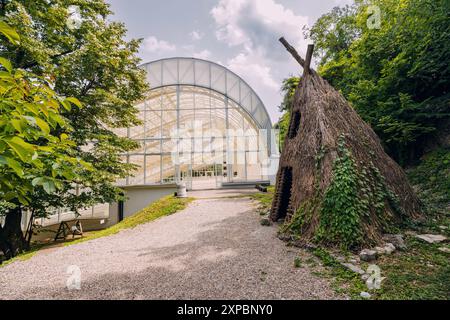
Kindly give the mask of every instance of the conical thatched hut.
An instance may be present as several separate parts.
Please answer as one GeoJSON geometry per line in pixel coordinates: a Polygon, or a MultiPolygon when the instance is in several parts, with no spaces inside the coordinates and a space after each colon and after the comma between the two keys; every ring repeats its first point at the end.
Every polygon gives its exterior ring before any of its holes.
{"type": "Polygon", "coordinates": [[[340,93],[313,70],[309,68],[313,47],[309,46],[306,61],[283,39],[279,39],[303,67],[304,73],[296,93],[289,130],[283,147],[277,179],[276,189],[271,212],[271,220],[285,219],[283,231],[297,236],[300,241],[307,243],[313,242],[349,248],[355,248],[365,244],[374,244],[379,242],[383,233],[392,232],[406,220],[421,217],[420,204],[400,166],[385,153],[379,139],[370,126],[363,121],[340,93]]]}

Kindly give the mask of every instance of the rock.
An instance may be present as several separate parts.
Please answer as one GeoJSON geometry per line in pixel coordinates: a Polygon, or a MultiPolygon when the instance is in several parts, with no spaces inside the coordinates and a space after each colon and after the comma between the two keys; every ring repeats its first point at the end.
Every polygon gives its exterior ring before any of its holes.
{"type": "Polygon", "coordinates": [[[375,250],[365,249],[359,253],[360,260],[368,262],[375,260],[377,257],[377,253],[375,250]]]}
{"type": "Polygon", "coordinates": [[[264,226],[270,226],[272,224],[270,220],[267,218],[262,218],[260,221],[261,225],[264,226]]]}
{"type": "Polygon", "coordinates": [[[284,233],[280,233],[276,236],[281,240],[284,241],[288,241],[292,240],[292,239],[291,235],[284,233]]]}
{"type": "Polygon", "coordinates": [[[310,243],[305,243],[303,247],[309,251],[313,251],[317,249],[319,247],[314,244],[310,243]]]}
{"type": "Polygon", "coordinates": [[[370,299],[371,296],[370,293],[366,292],[362,292],[361,291],[360,296],[365,299],[370,299]]]}
{"type": "Polygon", "coordinates": [[[446,237],[441,235],[426,234],[422,234],[420,235],[416,235],[416,238],[420,239],[427,242],[428,243],[432,244],[435,243],[439,243],[446,240],[447,239],[446,237]]]}
{"type": "Polygon", "coordinates": [[[370,276],[371,275],[366,273],[362,275],[361,276],[361,280],[365,282],[370,276]]]}
{"type": "Polygon", "coordinates": [[[385,250],[384,247],[377,247],[379,246],[375,247],[374,249],[377,253],[377,255],[381,255],[385,254],[385,250]]]}
{"type": "Polygon", "coordinates": [[[446,247],[439,247],[438,250],[445,253],[450,253],[450,248],[446,247]]]}
{"type": "Polygon", "coordinates": [[[403,250],[407,248],[402,235],[400,234],[387,234],[383,236],[383,240],[394,245],[396,249],[401,250],[403,250]]]}
{"type": "Polygon", "coordinates": [[[384,247],[385,254],[389,255],[393,253],[395,251],[396,247],[391,243],[387,243],[384,247]]]}
{"type": "Polygon", "coordinates": [[[365,271],[360,268],[360,267],[350,263],[341,263],[342,265],[353,272],[357,273],[361,275],[364,275],[365,273],[365,271]]]}
{"type": "Polygon", "coordinates": [[[445,226],[441,225],[438,227],[442,230],[446,230],[449,229],[445,226]]]}

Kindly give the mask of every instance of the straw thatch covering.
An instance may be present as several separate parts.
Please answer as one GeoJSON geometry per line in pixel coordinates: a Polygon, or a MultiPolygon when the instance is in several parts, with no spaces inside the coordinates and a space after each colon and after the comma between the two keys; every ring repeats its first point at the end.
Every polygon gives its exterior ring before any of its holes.
{"type": "Polygon", "coordinates": [[[282,150],[274,200],[272,205],[271,220],[286,219],[284,231],[298,236],[302,242],[317,242],[348,247],[358,247],[363,244],[379,242],[383,233],[390,231],[406,220],[420,217],[420,203],[413,191],[402,168],[386,154],[375,132],[358,115],[341,94],[313,70],[309,68],[313,47],[309,46],[306,61],[283,39],[279,39],[305,70],[296,93],[291,115],[290,127],[282,150]]]}

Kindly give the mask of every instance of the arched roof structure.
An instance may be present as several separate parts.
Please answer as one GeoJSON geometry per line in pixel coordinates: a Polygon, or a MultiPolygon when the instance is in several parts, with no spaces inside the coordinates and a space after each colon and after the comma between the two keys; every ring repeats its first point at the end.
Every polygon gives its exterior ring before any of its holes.
{"type": "Polygon", "coordinates": [[[267,160],[274,150],[275,138],[272,131],[272,124],[264,104],[254,90],[240,77],[226,68],[210,61],[192,58],[168,58],[143,64],[141,68],[145,70],[150,89],[145,98],[136,105],[142,124],[135,127],[119,129],[118,134],[134,140],[139,143],[140,147],[124,155],[124,161],[139,166],[135,174],[119,184],[135,186],[153,184],[168,184],[185,180],[189,187],[203,178],[214,177],[216,187],[226,182],[231,183],[246,181],[262,181],[267,179],[267,160]]]}
{"type": "Polygon", "coordinates": [[[180,85],[186,85],[199,87],[215,91],[231,100],[241,107],[256,123],[260,129],[272,129],[272,124],[269,115],[262,101],[254,90],[240,77],[225,67],[213,62],[195,58],[185,58],[177,57],[163,59],[143,64],[141,67],[147,71],[147,78],[152,90],[167,86],[180,85]]]}

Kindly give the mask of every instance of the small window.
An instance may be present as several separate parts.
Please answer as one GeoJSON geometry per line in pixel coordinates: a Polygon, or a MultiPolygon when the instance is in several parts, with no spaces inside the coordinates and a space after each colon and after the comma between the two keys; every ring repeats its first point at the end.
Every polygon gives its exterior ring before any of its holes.
{"type": "Polygon", "coordinates": [[[295,138],[298,132],[300,124],[300,112],[298,111],[294,111],[296,112],[293,112],[288,134],[288,138],[291,139],[295,138]]]}

